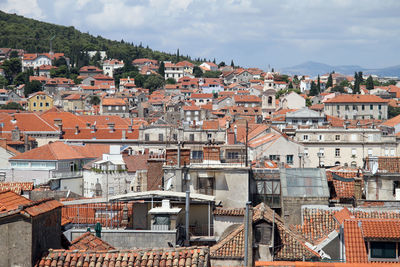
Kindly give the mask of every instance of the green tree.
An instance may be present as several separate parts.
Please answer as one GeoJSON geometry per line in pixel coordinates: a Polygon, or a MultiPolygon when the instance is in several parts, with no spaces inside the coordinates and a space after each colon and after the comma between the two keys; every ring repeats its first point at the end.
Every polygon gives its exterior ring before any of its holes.
{"type": "Polygon", "coordinates": [[[1,106],[0,108],[2,109],[15,110],[23,110],[23,107],[18,103],[14,102],[10,102],[6,104],[1,106]]]}
{"type": "Polygon", "coordinates": [[[67,62],[65,58],[64,57],[60,57],[54,60],[53,61],[53,66],[59,67],[62,66],[67,66],[67,62]]]}
{"type": "Polygon", "coordinates": [[[337,92],[344,93],[344,89],[343,86],[337,85],[335,86],[331,89],[331,92],[337,92]]]}
{"type": "Polygon", "coordinates": [[[388,107],[388,119],[390,119],[399,115],[400,115],[400,107],[394,107],[390,105],[388,107]]]}
{"type": "Polygon", "coordinates": [[[180,59],[179,48],[177,49],[176,58],[176,62],[180,62],[180,59]]]}
{"type": "Polygon", "coordinates": [[[218,67],[222,67],[226,66],[225,62],[223,61],[221,61],[218,65],[218,67]]]}
{"type": "Polygon", "coordinates": [[[31,67],[23,72],[18,73],[15,77],[13,82],[15,85],[19,85],[28,83],[29,81],[29,77],[34,75],[33,70],[31,67]]]}
{"type": "Polygon", "coordinates": [[[34,81],[26,83],[25,86],[24,92],[25,96],[27,96],[33,93],[40,91],[42,91],[43,85],[42,87],[42,83],[36,80],[34,80],[34,81]]]}
{"type": "Polygon", "coordinates": [[[5,77],[10,85],[13,83],[13,80],[17,74],[21,72],[22,67],[21,60],[18,58],[11,58],[13,59],[5,60],[3,63],[2,67],[4,70],[5,77]]]}
{"type": "Polygon", "coordinates": [[[311,84],[311,86],[309,94],[310,96],[314,96],[318,95],[318,90],[316,85],[314,81],[312,81],[311,84]]]}
{"type": "Polygon", "coordinates": [[[232,59],[231,61],[231,67],[233,67],[234,69],[235,65],[233,61],[232,59]]]}
{"type": "Polygon", "coordinates": [[[199,78],[203,76],[203,72],[200,67],[196,66],[194,66],[193,71],[193,75],[197,78],[199,78]]]}
{"type": "Polygon", "coordinates": [[[371,90],[374,89],[374,82],[372,77],[371,75],[367,78],[366,83],[366,88],[367,90],[371,90]]]}
{"type": "Polygon", "coordinates": [[[293,85],[291,81],[288,86],[289,89],[293,89],[293,85]]]}
{"type": "Polygon", "coordinates": [[[295,84],[299,84],[299,80],[297,75],[295,75],[294,74],[293,81],[295,84]]]}
{"type": "Polygon", "coordinates": [[[320,77],[318,74],[317,83],[317,90],[319,94],[321,91],[320,77]]]}
{"type": "Polygon", "coordinates": [[[203,75],[203,77],[208,78],[219,78],[221,74],[221,72],[219,71],[206,71],[203,75]]]}
{"type": "Polygon", "coordinates": [[[95,95],[91,97],[89,103],[92,105],[99,105],[101,101],[99,97],[95,95]]]}
{"type": "Polygon", "coordinates": [[[326,84],[326,88],[332,87],[333,86],[333,82],[332,73],[330,73],[326,84]]]}
{"type": "Polygon", "coordinates": [[[359,76],[357,72],[355,72],[354,77],[354,83],[353,90],[353,94],[359,94],[360,92],[360,85],[359,76]]]}
{"type": "Polygon", "coordinates": [[[312,106],[312,102],[310,98],[306,98],[306,106],[308,107],[312,106]]]}
{"type": "Polygon", "coordinates": [[[166,83],[167,84],[176,84],[176,80],[173,78],[169,78],[165,81],[166,83]]]}
{"type": "Polygon", "coordinates": [[[0,88],[3,88],[7,86],[8,84],[8,82],[6,78],[2,76],[0,76],[0,88]]]}
{"type": "Polygon", "coordinates": [[[165,65],[163,61],[161,61],[161,62],[158,69],[158,73],[163,77],[165,77],[165,65]]]}
{"type": "Polygon", "coordinates": [[[162,87],[164,85],[165,81],[161,76],[153,74],[152,74],[147,77],[145,82],[144,83],[144,88],[149,89],[151,94],[154,90],[155,90],[162,87]]]}
{"type": "Polygon", "coordinates": [[[9,58],[19,58],[18,53],[18,52],[14,50],[12,51],[11,52],[9,58]]]}
{"type": "Polygon", "coordinates": [[[363,72],[361,71],[359,71],[358,74],[358,76],[360,84],[364,82],[363,76],[363,72]]]}

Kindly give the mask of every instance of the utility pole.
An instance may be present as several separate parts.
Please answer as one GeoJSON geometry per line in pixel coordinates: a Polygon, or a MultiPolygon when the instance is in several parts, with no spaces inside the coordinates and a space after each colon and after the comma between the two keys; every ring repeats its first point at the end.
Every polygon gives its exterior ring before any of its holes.
{"type": "Polygon", "coordinates": [[[248,167],[248,122],[246,119],[246,130],[245,145],[246,149],[245,154],[246,152],[245,157],[245,166],[248,167]]]}

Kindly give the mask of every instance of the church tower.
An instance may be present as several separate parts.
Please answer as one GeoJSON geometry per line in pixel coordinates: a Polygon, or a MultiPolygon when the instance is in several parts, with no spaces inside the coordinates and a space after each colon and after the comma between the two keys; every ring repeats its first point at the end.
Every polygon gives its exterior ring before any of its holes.
{"type": "Polygon", "coordinates": [[[272,73],[268,72],[265,77],[264,81],[264,85],[262,95],[262,113],[263,119],[270,117],[273,112],[275,112],[276,108],[276,104],[275,102],[276,100],[275,96],[276,92],[274,84],[274,78],[272,73]]]}

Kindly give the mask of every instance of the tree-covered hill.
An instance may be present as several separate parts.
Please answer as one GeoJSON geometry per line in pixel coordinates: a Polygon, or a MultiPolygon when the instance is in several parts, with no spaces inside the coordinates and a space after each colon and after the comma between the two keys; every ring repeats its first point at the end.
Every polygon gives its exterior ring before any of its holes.
{"type": "Polygon", "coordinates": [[[58,52],[62,52],[71,59],[71,63],[78,67],[83,64],[82,59],[84,56],[85,51],[106,51],[109,58],[123,59],[126,62],[130,62],[134,59],[144,57],[163,61],[169,60],[174,62],[178,60],[188,60],[193,61],[189,58],[177,55],[152,50],[149,48],[122,41],[114,41],[106,39],[100,36],[96,37],[87,33],[82,33],[71,26],[67,27],[39,21],[14,14],[10,14],[0,11],[0,47],[5,47],[23,49],[31,53],[36,53],[48,52],[50,48],[50,38],[52,42],[53,51],[58,52]]]}

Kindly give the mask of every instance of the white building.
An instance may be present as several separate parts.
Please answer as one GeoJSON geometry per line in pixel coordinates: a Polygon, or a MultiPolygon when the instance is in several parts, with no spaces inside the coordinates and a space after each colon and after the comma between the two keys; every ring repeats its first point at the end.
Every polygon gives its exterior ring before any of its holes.
{"type": "Polygon", "coordinates": [[[172,78],[176,80],[177,81],[185,75],[184,68],[185,67],[181,65],[177,65],[170,62],[164,62],[165,69],[164,70],[165,75],[165,79],[172,78]]]}
{"type": "Polygon", "coordinates": [[[107,76],[113,77],[114,70],[117,69],[122,68],[124,67],[124,63],[123,60],[120,60],[112,59],[110,60],[105,60],[103,64],[103,74],[107,76]]]}

